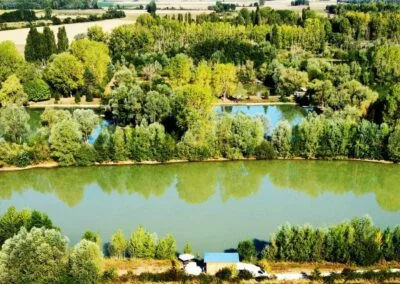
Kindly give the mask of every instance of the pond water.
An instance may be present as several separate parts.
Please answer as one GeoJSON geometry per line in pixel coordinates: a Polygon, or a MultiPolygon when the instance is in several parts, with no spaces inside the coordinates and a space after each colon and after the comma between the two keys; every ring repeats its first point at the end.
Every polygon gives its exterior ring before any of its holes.
{"type": "Polygon", "coordinates": [[[240,240],[249,239],[267,240],[276,229],[287,222],[298,225],[309,223],[315,226],[325,226],[358,216],[370,215],[376,225],[383,227],[397,225],[400,219],[400,189],[398,182],[400,165],[353,162],[317,161],[248,161],[244,162],[196,163],[157,165],[45,169],[0,173],[0,213],[5,212],[9,206],[14,205],[20,209],[27,207],[45,211],[70,239],[73,246],[86,229],[101,233],[103,240],[109,240],[112,233],[122,228],[127,236],[140,224],[160,235],[173,234],[178,242],[178,248],[182,248],[186,241],[190,242],[197,252],[218,251],[235,247],[240,240]]]}
{"type": "MultiPolygon", "coordinates": [[[[307,115],[307,113],[311,111],[311,109],[304,108],[294,105],[255,105],[251,106],[241,105],[234,105],[232,106],[219,106],[215,107],[216,113],[230,113],[234,115],[240,113],[240,112],[251,116],[261,116],[266,118],[267,120],[269,132],[277,127],[280,121],[284,120],[288,120],[291,125],[293,126],[300,123],[307,115]]],[[[31,117],[30,122],[30,127],[34,130],[40,127],[40,116],[44,109],[27,109],[31,117]]],[[[68,110],[73,111],[73,108],[68,110]]]]}
{"type": "Polygon", "coordinates": [[[292,126],[296,125],[303,121],[303,120],[312,109],[303,108],[295,105],[253,105],[249,106],[245,105],[232,105],[230,106],[216,106],[216,113],[229,113],[235,115],[239,113],[243,113],[247,115],[254,116],[261,116],[267,119],[268,132],[269,134],[278,126],[279,122],[283,120],[287,120],[292,126]]]}

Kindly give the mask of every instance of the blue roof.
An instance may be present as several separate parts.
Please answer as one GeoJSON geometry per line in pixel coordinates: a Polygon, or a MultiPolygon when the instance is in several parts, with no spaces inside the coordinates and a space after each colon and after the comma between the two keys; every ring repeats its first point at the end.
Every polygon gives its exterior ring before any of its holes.
{"type": "Polygon", "coordinates": [[[239,254],[237,253],[205,253],[204,256],[204,261],[205,263],[210,262],[230,262],[234,263],[239,262],[239,254]]]}

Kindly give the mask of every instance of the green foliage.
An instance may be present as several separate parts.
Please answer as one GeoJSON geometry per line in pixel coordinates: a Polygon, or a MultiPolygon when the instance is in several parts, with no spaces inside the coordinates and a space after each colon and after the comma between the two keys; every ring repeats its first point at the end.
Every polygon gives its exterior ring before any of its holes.
{"type": "Polygon", "coordinates": [[[0,91],[0,105],[4,106],[10,104],[15,104],[20,106],[26,104],[28,101],[28,96],[25,92],[23,85],[21,83],[20,79],[14,74],[12,75],[11,75],[2,83],[0,91]]]}
{"type": "Polygon", "coordinates": [[[58,53],[62,53],[67,51],[69,47],[69,42],[66,31],[65,27],[61,27],[58,29],[57,38],[57,51],[58,53]]]}
{"type": "Polygon", "coordinates": [[[111,238],[111,242],[109,248],[110,255],[114,257],[120,258],[124,258],[126,254],[128,243],[126,239],[122,230],[120,230],[113,234],[111,238]]]}
{"type": "Polygon", "coordinates": [[[86,240],[92,242],[96,244],[100,247],[102,243],[102,241],[99,233],[95,233],[89,230],[88,230],[86,231],[85,231],[81,238],[82,240],[86,240]]]}
{"type": "Polygon", "coordinates": [[[242,261],[247,262],[251,262],[256,260],[257,258],[257,252],[253,242],[250,240],[246,240],[248,241],[243,241],[239,242],[237,249],[237,250],[242,261]]]}
{"type": "Polygon", "coordinates": [[[88,28],[87,35],[89,40],[94,41],[100,42],[107,43],[108,39],[108,35],[107,33],[103,31],[102,27],[97,25],[88,28]]]}
{"type": "Polygon", "coordinates": [[[53,125],[51,129],[49,140],[52,152],[52,156],[63,166],[68,166],[76,164],[75,155],[80,147],[82,139],[82,134],[80,130],[80,125],[75,121],[70,119],[66,119],[59,122],[53,125]]]}
{"type": "Polygon", "coordinates": [[[245,157],[250,157],[254,155],[256,147],[260,145],[263,140],[264,134],[264,126],[261,119],[254,119],[243,114],[238,114],[237,116],[225,115],[221,116],[217,123],[216,130],[217,147],[221,152],[222,156],[231,159],[237,159],[245,157]]]}
{"type": "Polygon", "coordinates": [[[193,254],[193,250],[190,244],[189,243],[185,243],[183,251],[183,253],[189,254],[193,254]]]}
{"type": "Polygon", "coordinates": [[[170,78],[172,83],[176,86],[181,86],[186,84],[190,82],[191,77],[192,61],[187,55],[183,54],[178,54],[170,60],[169,64],[166,68],[165,72],[170,78]]]}
{"type": "Polygon", "coordinates": [[[107,70],[109,63],[110,65],[111,60],[108,54],[109,52],[108,47],[104,43],[85,39],[81,39],[72,42],[71,47],[71,51],[74,56],[82,62],[84,68],[88,70],[94,77],[98,86],[103,86],[105,82],[107,75],[107,70]]]}
{"type": "Polygon", "coordinates": [[[230,268],[222,268],[222,269],[218,271],[215,275],[215,276],[221,280],[225,281],[229,280],[232,276],[232,272],[230,268]]]}
{"type": "Polygon", "coordinates": [[[103,265],[103,256],[98,245],[95,243],[86,239],[83,239],[75,246],[70,256],[70,273],[74,281],[78,283],[99,283],[102,275],[103,265]]]}
{"type": "Polygon", "coordinates": [[[221,97],[225,99],[229,96],[233,95],[236,88],[236,84],[238,80],[236,67],[232,64],[216,64],[214,68],[212,80],[214,91],[217,97],[221,97]]]}
{"type": "Polygon", "coordinates": [[[158,259],[173,259],[175,258],[176,248],[176,243],[172,235],[168,235],[163,239],[159,239],[156,249],[155,256],[158,259]]]}
{"type": "Polygon", "coordinates": [[[52,88],[56,91],[65,96],[70,96],[76,92],[83,84],[83,79],[84,69],[82,63],[74,56],[67,53],[62,53],[53,57],[53,58],[47,67],[45,74],[46,79],[52,88]]]}
{"type": "Polygon", "coordinates": [[[22,107],[14,105],[10,105],[0,109],[0,135],[3,136],[6,141],[17,143],[21,143],[28,135],[30,130],[29,121],[30,117],[26,110],[22,107]]]}
{"type": "Polygon", "coordinates": [[[36,78],[33,80],[29,81],[24,84],[24,90],[28,96],[28,100],[36,102],[50,99],[51,95],[51,92],[49,87],[47,83],[41,79],[40,78],[36,78]]]}
{"type": "Polygon", "coordinates": [[[284,120],[284,121],[280,122],[278,126],[274,131],[272,137],[272,143],[276,152],[279,157],[287,158],[290,157],[291,153],[291,145],[292,133],[290,125],[288,121],[284,120]]]}
{"type": "Polygon", "coordinates": [[[67,251],[67,242],[64,236],[59,232],[52,229],[38,228],[34,228],[29,232],[23,227],[19,233],[6,241],[0,252],[0,282],[5,283],[40,283],[61,282],[66,278],[68,260],[67,251]]]}
{"type": "Polygon", "coordinates": [[[73,117],[75,121],[79,123],[80,126],[80,130],[82,134],[83,141],[86,141],[89,137],[91,133],[94,129],[99,123],[99,118],[97,114],[92,110],[88,109],[87,110],[83,109],[76,109],[73,113],[73,117]]]}
{"type": "Polygon", "coordinates": [[[258,145],[255,149],[255,155],[256,159],[261,160],[266,160],[275,159],[276,157],[276,153],[274,148],[271,142],[267,141],[263,140],[260,145],[258,145]]]}
{"type": "Polygon", "coordinates": [[[307,225],[302,227],[286,225],[280,228],[276,234],[271,237],[271,244],[266,249],[264,256],[269,259],[284,261],[319,261],[324,260],[333,262],[348,263],[354,263],[365,266],[374,264],[378,261],[382,254],[382,247],[384,247],[385,255],[393,254],[392,245],[394,238],[382,238],[382,232],[372,224],[370,218],[366,217],[364,218],[355,218],[348,222],[333,226],[325,230],[315,229],[307,225]],[[387,243],[382,244],[383,240],[387,243]]]}
{"type": "Polygon", "coordinates": [[[55,124],[64,120],[72,119],[71,111],[53,108],[45,108],[44,112],[42,113],[40,117],[42,125],[49,126],[51,127],[55,124]]]}
{"type": "Polygon", "coordinates": [[[156,4],[154,0],[150,1],[150,3],[146,5],[146,9],[148,13],[154,16],[156,14],[156,10],[157,10],[156,4]]]}
{"type": "Polygon", "coordinates": [[[388,143],[388,147],[389,157],[392,161],[399,162],[400,160],[400,127],[398,126],[397,126],[394,131],[390,134],[388,143]]]}
{"type": "Polygon", "coordinates": [[[6,80],[9,76],[16,72],[19,68],[23,67],[24,63],[22,56],[19,53],[14,43],[10,41],[2,41],[4,42],[0,42],[0,83],[1,83],[6,80]]]}
{"type": "Polygon", "coordinates": [[[141,226],[139,226],[136,231],[132,232],[129,242],[127,250],[130,257],[135,258],[154,258],[156,251],[156,242],[154,236],[149,232],[141,226]]]}

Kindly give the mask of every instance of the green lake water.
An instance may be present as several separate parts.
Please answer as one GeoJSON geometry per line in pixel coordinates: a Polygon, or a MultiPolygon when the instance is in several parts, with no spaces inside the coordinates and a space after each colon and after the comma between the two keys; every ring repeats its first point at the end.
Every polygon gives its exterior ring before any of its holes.
{"type": "Polygon", "coordinates": [[[179,249],[188,240],[197,252],[218,251],[235,247],[240,240],[249,239],[267,240],[276,229],[287,222],[298,225],[307,223],[317,226],[325,226],[358,216],[370,215],[376,225],[383,227],[397,225],[400,220],[400,165],[329,161],[245,161],[247,162],[194,163],[136,166],[40,169],[16,172],[0,173],[0,213],[4,213],[11,204],[20,209],[27,207],[46,212],[70,239],[73,246],[86,229],[101,233],[103,240],[108,241],[112,233],[122,228],[127,236],[140,224],[162,236],[170,232],[177,240],[179,249]]]}

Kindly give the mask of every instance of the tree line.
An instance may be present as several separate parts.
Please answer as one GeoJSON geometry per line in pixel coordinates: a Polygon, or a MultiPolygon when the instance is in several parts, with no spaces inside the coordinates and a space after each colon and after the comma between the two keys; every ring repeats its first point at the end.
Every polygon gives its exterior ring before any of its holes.
{"type": "MultiPolygon", "coordinates": [[[[26,209],[19,211],[11,206],[0,218],[1,229],[0,238],[2,246],[0,252],[0,267],[6,268],[0,271],[0,281],[5,283],[24,282],[47,283],[63,283],[69,281],[83,283],[97,283],[115,280],[115,271],[104,269],[104,258],[101,248],[102,242],[99,235],[87,230],[82,236],[82,240],[69,250],[67,239],[61,232],[59,228],[55,227],[47,215],[39,211],[26,209]]],[[[400,235],[400,227],[382,229],[375,227],[369,217],[357,218],[326,228],[314,228],[308,225],[302,226],[296,226],[286,225],[279,228],[276,234],[272,235],[269,242],[260,254],[252,241],[240,241],[237,248],[242,261],[247,262],[255,262],[259,259],[274,261],[318,262],[322,261],[369,266],[374,264],[381,260],[391,261],[399,259],[400,235]]],[[[170,234],[163,238],[158,238],[140,225],[131,235],[128,241],[121,230],[114,233],[106,247],[108,256],[121,259],[127,257],[138,259],[175,259],[177,249],[175,240],[170,234]]],[[[187,243],[183,249],[183,253],[193,253],[191,246],[187,243]]],[[[263,261],[259,263],[266,269],[268,264],[263,261]]],[[[231,278],[232,272],[226,275],[226,281],[231,278]]],[[[241,279],[250,279],[246,275],[240,275],[241,279]]],[[[319,277],[318,270],[312,277],[319,277]]],[[[222,271],[216,277],[223,278],[222,271]]],[[[141,277],[152,277],[150,274],[141,277]]],[[[353,274],[354,279],[358,278],[353,274]]]]}

